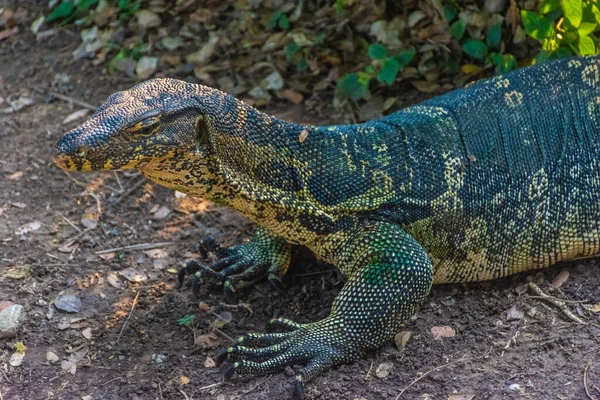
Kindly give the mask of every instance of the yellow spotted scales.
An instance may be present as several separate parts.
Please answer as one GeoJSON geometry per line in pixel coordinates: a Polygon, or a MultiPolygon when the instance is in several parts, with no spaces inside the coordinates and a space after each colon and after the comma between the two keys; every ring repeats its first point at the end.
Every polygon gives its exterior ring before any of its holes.
{"type": "Polygon", "coordinates": [[[158,184],[237,208],[260,226],[255,238],[248,243],[228,249],[207,245],[222,258],[209,266],[188,262],[186,272],[195,272],[195,286],[203,279],[221,282],[228,297],[266,275],[277,287],[289,265],[292,245],[301,243],[349,277],[326,319],[303,325],[279,318],[269,323],[274,333],[246,335],[219,356],[232,362],[227,373],[271,373],[293,363],[305,364],[296,374],[296,387],[332,365],[352,360],[389,340],[416,310],[434,283],[488,280],[600,252],[600,57],[588,57],[549,62],[479,82],[362,125],[314,126],[291,123],[271,117],[218,90],[171,79],[153,79],[112,95],[88,121],[65,135],[57,145],[54,159],[61,168],[78,171],[136,168],[158,184]]]}

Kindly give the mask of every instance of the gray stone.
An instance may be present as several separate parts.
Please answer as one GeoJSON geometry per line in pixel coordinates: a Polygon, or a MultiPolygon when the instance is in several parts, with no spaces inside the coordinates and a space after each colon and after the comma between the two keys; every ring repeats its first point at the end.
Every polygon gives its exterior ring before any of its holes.
{"type": "Polygon", "coordinates": [[[22,314],[22,305],[17,304],[13,304],[0,311],[0,338],[10,338],[15,337],[18,329],[20,325],[20,321],[22,314]]]}

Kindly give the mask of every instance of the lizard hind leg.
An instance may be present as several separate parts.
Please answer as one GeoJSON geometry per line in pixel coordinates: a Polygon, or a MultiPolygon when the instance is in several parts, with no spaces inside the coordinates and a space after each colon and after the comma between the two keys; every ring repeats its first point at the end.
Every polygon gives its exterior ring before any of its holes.
{"type": "Polygon", "coordinates": [[[423,248],[409,235],[396,226],[388,223],[379,222],[372,225],[367,225],[348,233],[346,244],[340,246],[334,261],[337,266],[346,266],[343,270],[350,272],[348,280],[334,302],[329,316],[317,322],[301,324],[285,319],[274,319],[269,324],[269,332],[276,329],[277,333],[251,333],[239,339],[236,345],[219,354],[219,360],[228,359],[231,363],[226,373],[226,379],[236,373],[269,374],[292,364],[305,364],[296,374],[295,391],[301,391],[303,384],[331,366],[357,359],[367,350],[378,347],[392,338],[402,324],[414,313],[429,291],[433,280],[432,265],[423,248]]]}

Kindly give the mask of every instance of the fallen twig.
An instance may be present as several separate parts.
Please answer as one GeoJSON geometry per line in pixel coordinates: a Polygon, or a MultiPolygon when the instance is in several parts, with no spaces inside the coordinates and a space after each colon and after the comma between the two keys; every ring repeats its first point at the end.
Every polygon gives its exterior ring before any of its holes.
{"type": "Polygon", "coordinates": [[[115,378],[110,380],[100,385],[103,386],[104,386],[117,380],[121,380],[123,378],[119,377],[117,377],[115,378]]]}
{"type": "Polygon", "coordinates": [[[122,335],[130,319],[134,309],[137,303],[137,301],[141,292],[142,291],[138,291],[135,297],[131,308],[128,316],[120,332],[116,342],[117,343],[119,342],[122,335]]]}
{"type": "Polygon", "coordinates": [[[65,216],[59,212],[57,212],[60,217],[62,218],[70,225],[80,233],[82,233],[81,229],[78,227],[71,221],[65,216]]]}
{"type": "Polygon", "coordinates": [[[61,94],[56,92],[51,91],[47,93],[49,95],[56,98],[70,103],[75,104],[81,107],[89,109],[93,111],[97,111],[97,107],[91,104],[74,98],[66,95],[61,94]]]}
{"type": "Polygon", "coordinates": [[[179,390],[184,396],[186,400],[190,400],[190,398],[188,396],[183,390],[179,389],[179,390]]]}
{"type": "Polygon", "coordinates": [[[566,317],[575,322],[581,324],[586,324],[586,323],[570,311],[567,307],[565,302],[561,300],[558,300],[550,296],[543,292],[539,286],[532,282],[529,283],[529,288],[538,295],[539,295],[541,299],[545,301],[550,303],[560,309],[566,317]]]}
{"type": "Polygon", "coordinates": [[[586,394],[590,400],[596,400],[591,395],[588,388],[587,381],[587,372],[590,365],[588,364],[587,364],[584,369],[583,379],[584,387],[586,394]]]}
{"type": "Polygon", "coordinates": [[[117,204],[122,200],[127,197],[146,182],[146,179],[142,178],[131,187],[124,193],[120,196],[112,203],[111,202],[110,206],[113,206],[117,204]]]}
{"type": "Polygon", "coordinates": [[[405,391],[411,387],[419,381],[431,373],[447,367],[462,361],[468,361],[476,359],[472,357],[470,358],[463,357],[461,358],[442,365],[429,370],[422,375],[415,379],[414,381],[404,388],[402,390],[395,398],[394,400],[398,400],[402,395],[405,391]]]}
{"type": "Polygon", "coordinates": [[[103,254],[120,251],[141,250],[146,250],[158,248],[165,247],[169,246],[173,244],[173,242],[161,242],[157,243],[148,243],[132,245],[108,249],[95,252],[94,254],[98,255],[103,254]]]}

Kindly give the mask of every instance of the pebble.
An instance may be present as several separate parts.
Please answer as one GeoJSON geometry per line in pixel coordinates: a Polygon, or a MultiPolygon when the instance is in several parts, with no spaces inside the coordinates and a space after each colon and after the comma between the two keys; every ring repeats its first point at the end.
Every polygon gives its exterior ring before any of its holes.
{"type": "Polygon", "coordinates": [[[141,57],[139,61],[136,63],[135,72],[138,78],[144,80],[142,79],[147,79],[151,77],[156,71],[158,67],[158,57],[141,57]]]}
{"type": "Polygon", "coordinates": [[[13,304],[3,309],[0,313],[0,338],[10,338],[15,337],[18,329],[20,325],[20,321],[22,314],[22,305],[18,304],[13,304]]]}
{"type": "Polygon", "coordinates": [[[516,383],[512,383],[514,384],[509,385],[509,389],[513,391],[517,391],[520,390],[520,385],[516,383]]]}
{"type": "Polygon", "coordinates": [[[48,351],[46,354],[46,360],[51,363],[56,363],[58,360],[59,362],[59,357],[53,352],[52,351],[48,351]]]}
{"type": "Polygon", "coordinates": [[[139,26],[143,28],[155,28],[161,25],[161,20],[159,15],[149,10],[139,10],[136,14],[139,26]]]}
{"type": "Polygon", "coordinates": [[[168,357],[165,355],[160,354],[156,356],[155,361],[157,364],[161,364],[165,362],[166,361],[168,357]]]}

